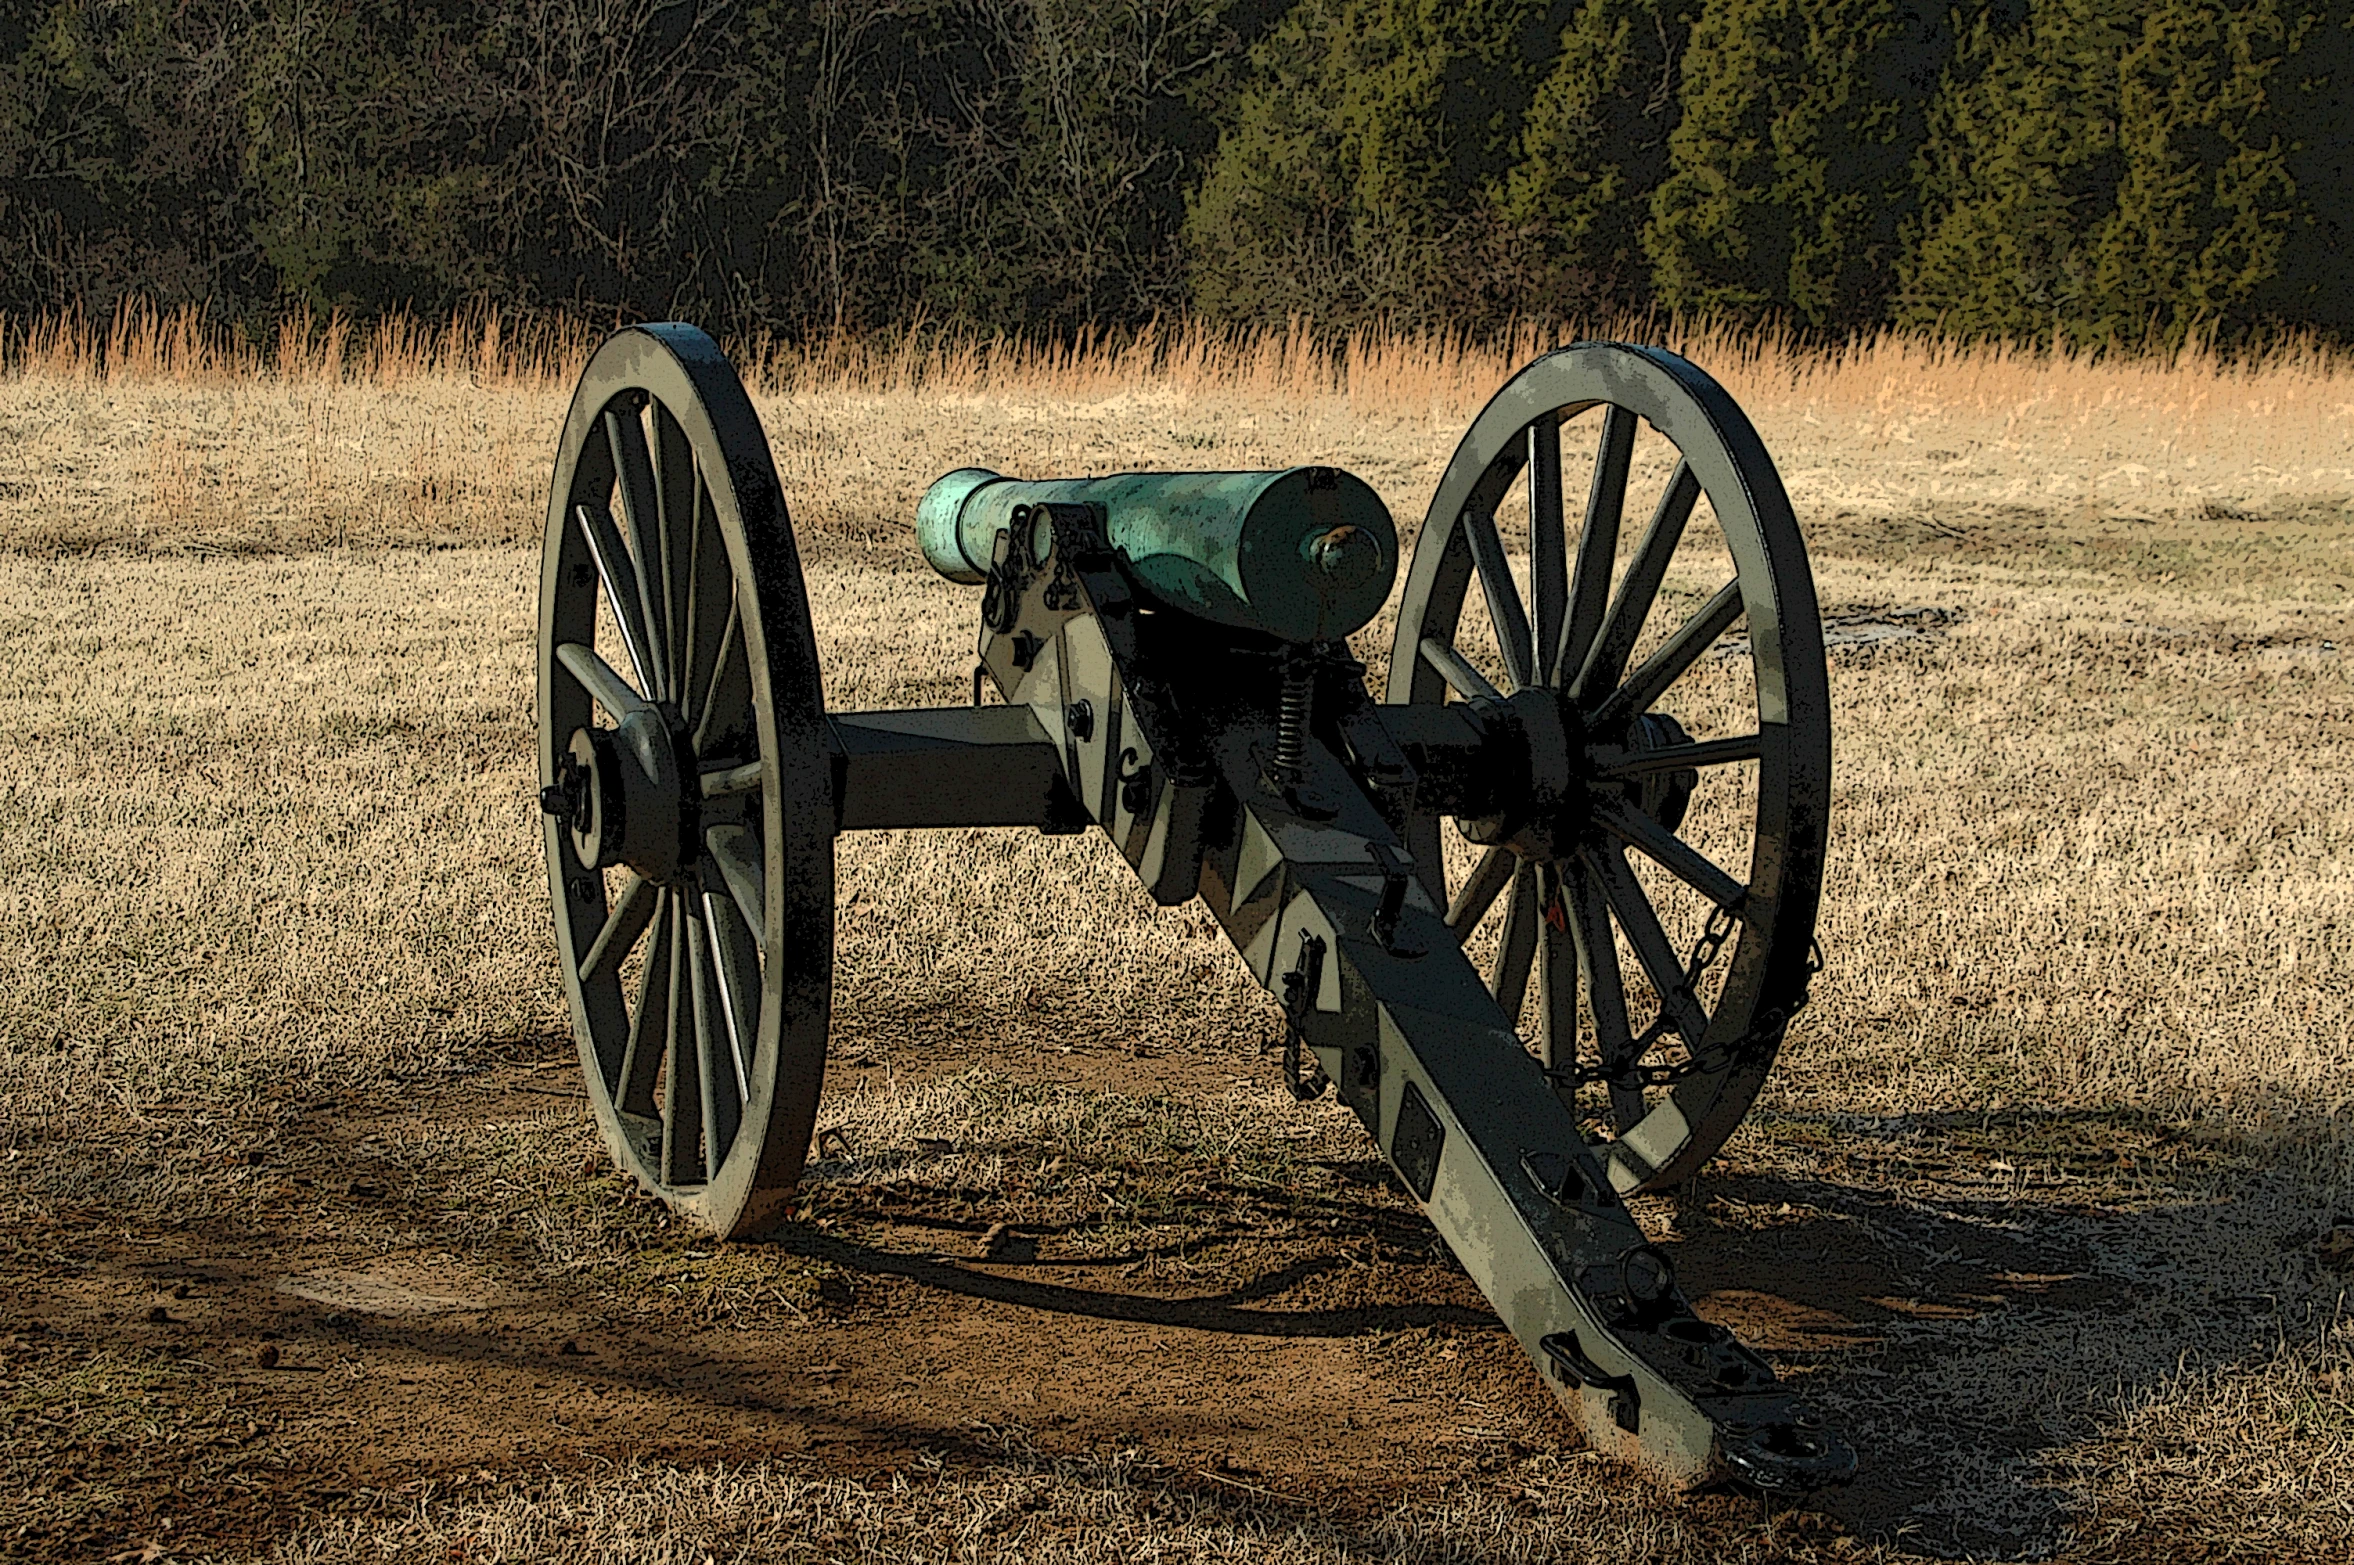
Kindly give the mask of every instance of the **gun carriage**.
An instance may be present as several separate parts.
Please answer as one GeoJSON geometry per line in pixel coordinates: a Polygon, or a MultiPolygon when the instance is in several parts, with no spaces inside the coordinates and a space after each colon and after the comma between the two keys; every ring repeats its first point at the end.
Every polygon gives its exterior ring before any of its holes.
{"type": "Polygon", "coordinates": [[[918,544],[944,577],[983,590],[972,706],[829,713],[795,542],[767,443],[737,375],[701,331],[671,323],[621,331],[587,365],[561,435],[544,546],[538,668],[541,798],[558,944],[589,1093],[612,1156],[672,1207],[725,1236],[780,1222],[810,1146],[824,1072],[833,968],[834,838],[843,831],[940,827],[1100,828],[1161,905],[1201,899],[1280,1010],[1294,1092],[1338,1092],[1591,1441],[1673,1479],[1796,1493],[1847,1477],[1855,1459],[1756,1354],[1690,1309],[1668,1253],[1645,1240],[1626,1200],[1686,1180],[1724,1143],[1754,1099],[1812,976],[1831,756],[1824,654],[1810,571],[1782,483],[1746,417],[1709,376],[1664,350],[1586,342],[1538,358],[1500,391],[1462,437],[1413,544],[1381,697],[1348,643],[1386,604],[1399,566],[1399,536],[1372,490],[1335,468],[1025,481],[967,468],[939,479],[918,508],[918,544]],[[1672,447],[1647,522],[1625,514],[1641,425],[1672,447]],[[1527,504],[1526,578],[1516,574],[1496,516],[1515,491],[1527,504]],[[1564,442],[1588,430],[1593,455],[1575,519],[1564,442]]]}

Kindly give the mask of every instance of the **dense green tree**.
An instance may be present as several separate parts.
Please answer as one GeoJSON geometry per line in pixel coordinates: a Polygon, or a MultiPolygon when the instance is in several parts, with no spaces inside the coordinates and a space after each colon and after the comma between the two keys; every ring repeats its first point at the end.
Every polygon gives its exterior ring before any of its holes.
{"type": "Polygon", "coordinates": [[[1513,163],[1495,203],[1506,231],[1536,269],[1525,290],[1529,305],[1630,304],[1647,295],[1648,262],[1639,242],[1654,193],[1669,173],[1669,139],[1680,117],[1680,68],[1698,0],[1584,0],[1561,32],[1552,66],[1532,98],[1513,163]]]}
{"type": "Polygon", "coordinates": [[[1332,94],[1341,83],[1374,63],[1378,43],[1348,24],[1349,6],[1305,0],[1252,53],[1249,78],[1189,211],[1186,227],[1193,303],[1213,316],[1232,319],[1279,318],[1296,312],[1334,320],[1366,293],[1358,268],[1359,229],[1354,172],[1332,94]]]}
{"type": "Polygon", "coordinates": [[[2072,315],[2093,298],[2086,238],[2109,211],[2118,179],[2113,64],[2125,48],[2129,30],[2122,14],[2096,14],[2090,6],[2058,26],[2047,5],[2035,19],[1980,18],[1959,49],[1951,76],[1928,108],[1928,130],[1916,169],[1922,204],[1917,239],[1906,264],[1897,318],[1912,323],[1936,322],[1967,335],[2032,331],[2072,315]]]}
{"type": "Polygon", "coordinates": [[[2349,324],[2342,244],[2350,93],[2345,6],[2296,14],[2279,1],[2170,0],[2157,6],[2114,0],[2038,0],[2018,25],[1982,29],[1933,106],[1919,173],[1924,211],[1897,318],[1972,335],[2066,332],[2083,341],[2178,339],[2195,330],[2237,334],[2259,321],[2266,305],[2332,328],[2349,324]]]}
{"type": "Polygon", "coordinates": [[[2290,27],[2288,55],[2271,79],[2270,92],[2286,128],[2284,166],[2292,191],[2281,240],[2278,271],[2255,286],[2240,304],[2236,315],[2251,322],[2307,325],[2340,338],[2354,332],[2354,172],[2354,4],[2337,0],[2325,6],[2300,8],[2290,27]]]}
{"type": "Polygon", "coordinates": [[[1911,165],[1924,137],[1923,109],[1952,51],[1951,23],[1944,8],[1918,0],[1720,0],[1701,9],[1683,65],[1681,118],[1668,141],[1671,171],[1654,193],[1643,239],[1659,297],[1673,308],[1743,315],[1780,314],[1815,328],[1852,328],[1876,321],[1895,284],[1903,224],[1913,205],[1911,165]]]}
{"type": "Polygon", "coordinates": [[[1509,221],[1500,198],[1515,165],[1531,102],[1546,78],[1575,8],[1565,0],[1303,0],[1252,54],[1253,73],[1189,211],[1187,226],[1194,301],[1214,316],[1265,319],[1303,312],[1331,321],[1378,314],[1394,318],[1458,320],[1495,312],[1524,284],[1515,252],[1497,237],[1509,221]]]}
{"type": "Polygon", "coordinates": [[[2286,48],[2286,28],[2275,4],[2161,5],[2146,13],[2139,36],[2119,60],[2116,131],[2121,173],[2113,216],[2095,234],[2092,283],[2100,307],[2092,325],[2125,327],[2139,316],[2181,325],[2222,320],[2277,270],[2294,193],[2271,83],[2286,48]]]}

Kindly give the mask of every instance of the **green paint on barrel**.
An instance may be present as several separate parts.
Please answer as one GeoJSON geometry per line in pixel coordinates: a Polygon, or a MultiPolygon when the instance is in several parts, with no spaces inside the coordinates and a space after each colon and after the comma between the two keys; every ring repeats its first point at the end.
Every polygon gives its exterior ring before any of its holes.
{"type": "MultiPolygon", "coordinates": [[[[1043,502],[1086,503],[1101,507],[1109,540],[1134,587],[1153,602],[1209,621],[1297,642],[1338,639],[1367,624],[1386,599],[1395,576],[1398,548],[1394,524],[1378,494],[1356,476],[1331,467],[1302,467],[1272,472],[1122,474],[1090,479],[1015,480],[978,468],[958,469],[935,482],[918,507],[917,538],[928,561],[949,580],[983,583],[999,532],[1014,530],[1016,510],[1043,502]]],[[[1030,540],[1017,536],[1014,546],[1026,550],[1030,540]]]]}

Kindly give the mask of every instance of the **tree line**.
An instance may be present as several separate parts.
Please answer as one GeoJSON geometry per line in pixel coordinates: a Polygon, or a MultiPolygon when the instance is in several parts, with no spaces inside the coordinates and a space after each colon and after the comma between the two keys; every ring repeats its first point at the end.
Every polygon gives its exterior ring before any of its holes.
{"type": "Polygon", "coordinates": [[[1168,315],[1468,326],[1649,308],[1779,320],[1828,335],[1884,324],[2104,341],[2305,327],[2338,338],[2354,327],[2344,228],[2354,185],[2354,0],[876,0],[23,0],[0,11],[0,309],[22,312],[147,298],[260,319],[289,306],[431,313],[471,300],[801,334],[925,322],[1047,332],[1168,315]]]}

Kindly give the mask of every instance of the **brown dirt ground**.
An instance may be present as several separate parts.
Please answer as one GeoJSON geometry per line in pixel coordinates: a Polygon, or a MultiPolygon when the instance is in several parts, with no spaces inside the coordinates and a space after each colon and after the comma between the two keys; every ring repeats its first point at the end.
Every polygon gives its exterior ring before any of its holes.
{"type": "MultiPolygon", "coordinates": [[[[1365,1515],[1577,1444],[1493,1314],[1370,1154],[1317,1160],[1333,1178],[1290,1193],[1200,1173],[1188,1187],[1191,1238],[1103,1253],[1065,1243],[1079,1223],[1005,1223],[1026,1177],[996,1192],[814,1184],[806,1219],[759,1243],[723,1247],[677,1231],[654,1241],[688,1263],[748,1265],[782,1287],[695,1305],[692,1269],[650,1288],[554,1276],[523,1231],[440,1245],[421,1235],[386,1150],[419,1133],[580,1116],[568,1148],[594,1147],[566,1042],[550,1037],[402,1100],[279,1102],[222,1161],[266,1195],[267,1216],[201,1221],[60,1209],[0,1252],[0,1344],[14,1385],[100,1360],[171,1383],[169,1427],[94,1439],[87,1419],[38,1419],[10,1434],[11,1457],[113,1497],[0,1532],[0,1551],[22,1558],[114,1558],[166,1539],[174,1557],[265,1555],[307,1526],[420,1492],[455,1498],[527,1475],[806,1458],[820,1471],[885,1479],[919,1460],[984,1461],[1011,1432],[1044,1457],[1142,1453],[1171,1486],[1276,1506],[1365,1515]],[[1228,1244],[1206,1267],[1183,1265],[1183,1249],[1221,1230],[1228,1244]]],[[[1646,1210],[1701,1306],[1839,1405],[1873,1383],[1903,1386],[1955,1351],[1951,1332],[1906,1340],[1908,1325],[1965,1326],[2029,1306],[2043,1335],[2098,1333],[2115,1312],[2118,1282],[2071,1269],[2049,1239],[1933,1215],[1907,1183],[1983,1180],[1987,1149],[2021,1144],[2020,1125],[1974,1116],[1929,1136],[1845,1136],[1829,1151],[1794,1171],[1788,1154],[1733,1156],[1700,1194],[1646,1210]]],[[[2019,1523],[1928,1539],[1908,1518],[1966,1458],[2029,1458],[2049,1438],[1931,1398],[1905,1414],[1909,1439],[1871,1449],[1864,1479],[1780,1535],[1788,1545],[1870,1539],[2016,1548],[2019,1523]]],[[[1188,1057],[973,1046],[890,1061],[902,1083],[985,1068],[1084,1091],[1198,1096],[1275,1082],[1272,1061],[1243,1048],[1188,1057]]],[[[2076,1158],[2096,1170],[2159,1158],[2179,1174],[2217,1159],[2158,1133],[2108,1126],[2076,1158]]],[[[1755,1501],[1706,1495],[1679,1502],[1685,1523],[1729,1539],[1760,1525],[1755,1501]]],[[[570,1181],[663,1231],[670,1226],[590,1149],[570,1181]]],[[[836,1068],[850,1086],[875,1080],[873,1063],[836,1068]]]]}
{"type": "MultiPolygon", "coordinates": [[[[508,1062],[401,1103],[303,1103],[249,1164],[282,1185],[280,1221],[78,1227],[70,1214],[16,1241],[0,1267],[0,1330],[11,1380],[57,1371],[99,1352],[192,1377],[175,1439],[50,1444],[39,1427],[16,1434],[69,1482],[100,1472],[124,1503],[59,1530],[0,1539],[26,1557],[100,1554],[157,1536],[188,1552],[264,1552],[303,1519],[427,1480],[455,1489],[499,1475],[642,1458],[688,1464],[809,1453],[837,1472],[887,1471],[925,1452],[981,1451],[974,1434],[1018,1425],[1047,1452],[1107,1451],[1141,1445],[1199,1482],[1286,1497],[1347,1491],[1365,1508],[1462,1469],[1464,1410],[1488,1409],[1517,1426],[1555,1416],[1511,1340],[1371,1158],[1349,1169],[1351,1197],[1327,1203],[1317,1236],[1265,1247],[1237,1286],[1206,1292],[1153,1280],[1150,1253],[1058,1259],[1051,1234],[1022,1233],[984,1259],[988,1214],[930,1211],[883,1192],[752,1248],[827,1263],[808,1315],[751,1327],[650,1316],[624,1296],[551,1284],[521,1244],[480,1256],[406,1243],[409,1218],[386,1202],[381,1160],[366,1150],[419,1124],[503,1124],[580,1096],[567,1049],[546,1059],[508,1062]],[[1447,1395],[1428,1397],[1408,1365],[1445,1366],[1447,1395]]],[[[1138,1060],[1101,1051],[1029,1061],[1037,1079],[1135,1092],[1230,1084],[1233,1061],[1138,1060]]],[[[597,1179],[628,1200],[619,1174],[597,1179]]]]}

